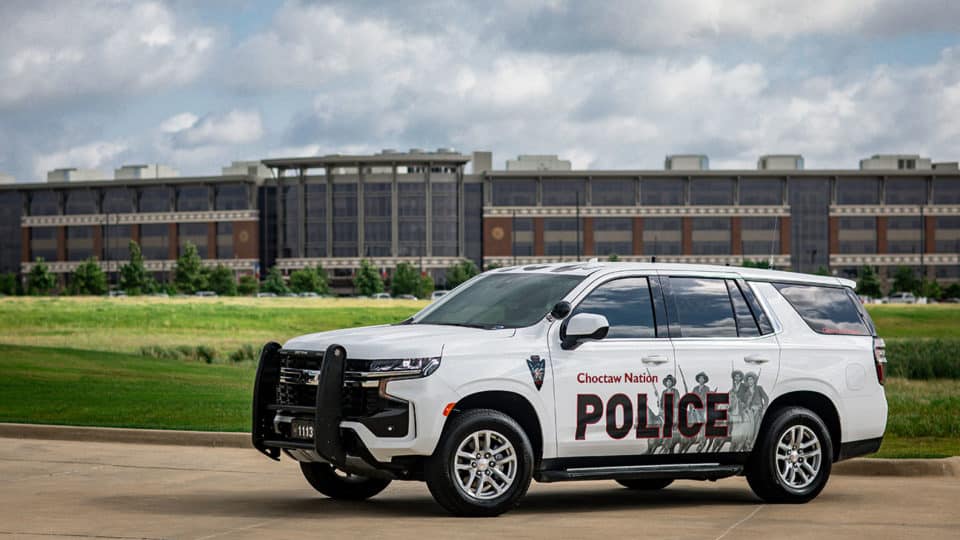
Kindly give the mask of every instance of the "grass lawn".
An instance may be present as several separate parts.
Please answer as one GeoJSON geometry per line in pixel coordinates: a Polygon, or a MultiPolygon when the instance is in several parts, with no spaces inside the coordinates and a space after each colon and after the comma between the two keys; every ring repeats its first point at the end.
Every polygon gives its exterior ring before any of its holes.
{"type": "MultiPolygon", "coordinates": [[[[226,353],[243,345],[285,340],[296,335],[332,329],[401,321],[424,306],[426,302],[355,300],[348,299],[252,298],[0,298],[0,421],[82,425],[228,431],[248,431],[254,368],[250,361],[231,365],[148,358],[137,353],[142,345],[205,345],[226,353]]],[[[890,411],[887,433],[880,457],[939,457],[960,454],[960,380],[922,380],[890,379],[886,387],[890,411]]],[[[959,337],[960,306],[872,306],[870,310],[883,336],[894,338],[917,337],[959,337]]]]}

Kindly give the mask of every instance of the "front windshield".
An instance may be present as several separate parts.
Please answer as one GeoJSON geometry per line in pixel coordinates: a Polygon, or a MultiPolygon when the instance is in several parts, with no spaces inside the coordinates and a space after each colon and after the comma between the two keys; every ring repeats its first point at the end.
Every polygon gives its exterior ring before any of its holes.
{"type": "Polygon", "coordinates": [[[543,317],[582,280],[585,276],[553,275],[538,273],[504,273],[484,276],[463,290],[458,291],[414,324],[429,324],[471,326],[486,328],[518,328],[532,325],[543,317]]]}

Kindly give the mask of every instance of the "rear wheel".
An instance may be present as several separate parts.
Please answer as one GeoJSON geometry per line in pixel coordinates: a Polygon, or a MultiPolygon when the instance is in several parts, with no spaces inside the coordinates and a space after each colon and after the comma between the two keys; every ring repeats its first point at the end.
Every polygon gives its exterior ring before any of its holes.
{"type": "Polygon", "coordinates": [[[673,479],[622,479],[615,481],[625,487],[632,490],[636,490],[653,491],[665,488],[673,483],[673,479]]]}
{"type": "Polygon", "coordinates": [[[478,409],[464,412],[451,420],[434,454],[427,462],[425,470],[428,488],[437,502],[450,512],[462,516],[496,516],[514,507],[526,492],[531,480],[534,460],[531,443],[520,425],[512,418],[498,411],[486,409],[478,409]]]}
{"type": "Polygon", "coordinates": [[[372,478],[346,473],[325,463],[301,462],[300,467],[303,474],[310,485],[319,492],[333,499],[350,500],[364,500],[376,495],[385,489],[390,483],[389,479],[372,478]]]}
{"type": "Polygon", "coordinates": [[[768,502],[775,503],[804,503],[816,497],[825,486],[831,472],[833,451],[829,432],[820,417],[806,408],[792,407],[776,411],[754,454],[746,475],[749,484],[756,495],[768,502]]]}

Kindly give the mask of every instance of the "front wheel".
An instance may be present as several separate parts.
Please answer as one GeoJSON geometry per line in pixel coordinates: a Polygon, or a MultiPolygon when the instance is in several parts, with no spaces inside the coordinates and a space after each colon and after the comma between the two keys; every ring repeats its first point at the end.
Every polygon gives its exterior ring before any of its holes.
{"type": "Polygon", "coordinates": [[[451,513],[462,516],[496,516],[514,507],[526,492],[531,482],[534,458],[530,441],[520,425],[512,418],[498,411],[485,409],[465,411],[451,420],[434,454],[426,463],[425,474],[428,487],[435,500],[451,513]]]}
{"type": "Polygon", "coordinates": [[[758,497],[770,503],[805,503],[816,497],[825,486],[831,472],[833,451],[830,435],[822,420],[810,410],[798,407],[777,410],[765,433],[761,434],[761,441],[755,451],[746,474],[749,485],[758,497]]]}
{"type": "Polygon", "coordinates": [[[374,496],[381,492],[390,484],[391,480],[366,477],[343,472],[326,463],[300,462],[300,468],[305,478],[315,490],[333,499],[348,500],[364,500],[374,496]]]}

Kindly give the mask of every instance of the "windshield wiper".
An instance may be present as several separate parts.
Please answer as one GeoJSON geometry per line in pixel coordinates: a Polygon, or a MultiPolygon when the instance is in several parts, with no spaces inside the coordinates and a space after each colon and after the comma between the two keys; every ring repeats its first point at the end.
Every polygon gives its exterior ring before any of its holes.
{"type": "Polygon", "coordinates": [[[495,329],[499,327],[502,328],[502,325],[488,325],[469,323],[440,322],[439,322],[423,322],[414,324],[425,324],[445,326],[452,326],[472,328],[487,329],[485,330],[495,329]]]}

